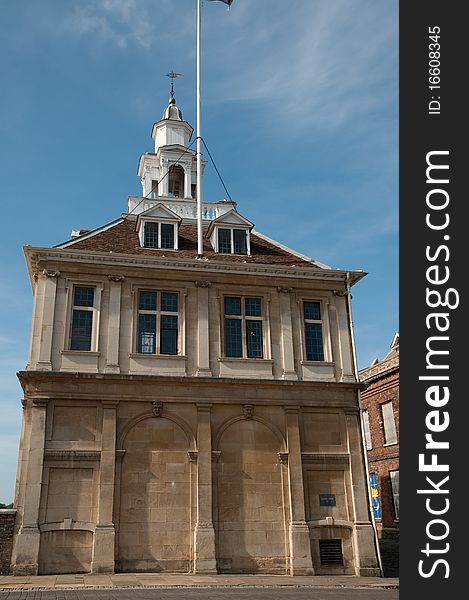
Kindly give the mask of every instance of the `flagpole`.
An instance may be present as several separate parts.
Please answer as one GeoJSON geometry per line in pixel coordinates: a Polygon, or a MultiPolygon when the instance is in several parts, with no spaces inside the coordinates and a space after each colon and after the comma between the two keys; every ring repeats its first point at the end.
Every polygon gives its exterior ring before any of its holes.
{"type": "Polygon", "coordinates": [[[198,250],[198,258],[203,258],[202,216],[202,148],[201,125],[201,0],[197,0],[197,129],[196,133],[197,139],[197,184],[196,188],[197,192],[197,228],[198,250]]]}

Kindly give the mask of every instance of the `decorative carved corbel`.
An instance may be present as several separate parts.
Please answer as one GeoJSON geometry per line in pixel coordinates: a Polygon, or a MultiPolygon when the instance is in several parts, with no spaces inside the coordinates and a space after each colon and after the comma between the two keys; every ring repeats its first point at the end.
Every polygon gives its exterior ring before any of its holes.
{"type": "Polygon", "coordinates": [[[278,286],[277,288],[278,292],[283,293],[291,293],[293,292],[293,288],[291,287],[284,287],[278,286]]]}
{"type": "Polygon", "coordinates": [[[189,461],[192,462],[196,462],[198,457],[198,452],[196,451],[188,451],[189,461]]]}
{"type": "Polygon", "coordinates": [[[121,275],[110,274],[108,277],[109,281],[116,282],[121,282],[125,280],[125,276],[121,275]]]}
{"type": "Polygon", "coordinates": [[[211,282],[207,281],[195,281],[195,286],[199,288],[207,288],[211,287],[211,282]]]}
{"type": "Polygon", "coordinates": [[[60,271],[56,270],[57,271],[50,271],[44,268],[42,272],[44,276],[52,278],[57,277],[57,279],[60,275],[60,271]]]}
{"type": "Polygon", "coordinates": [[[280,464],[287,465],[288,463],[288,453],[286,452],[278,452],[278,456],[279,462],[280,464]]]}

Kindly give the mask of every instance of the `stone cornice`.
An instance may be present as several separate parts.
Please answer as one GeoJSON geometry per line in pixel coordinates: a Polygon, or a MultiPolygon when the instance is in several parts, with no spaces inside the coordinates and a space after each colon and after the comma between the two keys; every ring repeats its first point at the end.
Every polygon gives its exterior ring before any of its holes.
{"type": "MultiPolygon", "coordinates": [[[[24,250],[31,278],[34,272],[46,268],[46,264],[61,265],[63,269],[66,264],[81,264],[112,267],[145,268],[155,270],[161,270],[190,271],[200,273],[252,274],[268,277],[281,277],[293,279],[305,279],[329,282],[344,282],[347,271],[323,269],[312,267],[303,268],[299,265],[288,267],[280,265],[257,263],[244,263],[189,259],[167,258],[143,255],[135,255],[97,252],[93,251],[25,246],[24,250]]],[[[352,284],[358,281],[367,274],[359,271],[350,271],[352,284]]]]}
{"type": "Polygon", "coordinates": [[[107,374],[30,371],[22,371],[18,375],[26,397],[31,400],[38,396],[64,401],[85,400],[96,401],[117,400],[134,402],[155,401],[155,389],[158,389],[157,399],[161,399],[166,403],[199,403],[202,397],[205,403],[239,405],[242,415],[242,405],[296,407],[319,409],[326,406],[356,413],[358,409],[356,392],[363,384],[351,383],[278,380],[261,380],[184,376],[133,375],[118,373],[107,374]]]}

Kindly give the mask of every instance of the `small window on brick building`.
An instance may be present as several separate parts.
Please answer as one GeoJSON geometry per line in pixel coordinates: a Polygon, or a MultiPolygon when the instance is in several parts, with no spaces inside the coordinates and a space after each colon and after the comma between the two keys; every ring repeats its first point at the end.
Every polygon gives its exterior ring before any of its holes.
{"type": "Polygon", "coordinates": [[[397,444],[397,434],[394,416],[394,413],[392,401],[391,402],[387,402],[381,405],[382,414],[383,420],[384,433],[385,443],[387,445],[397,444]]]}
{"type": "Polygon", "coordinates": [[[396,521],[399,521],[399,469],[394,471],[390,471],[389,473],[392,491],[393,503],[395,518],[396,521]]]}
{"type": "Polygon", "coordinates": [[[370,427],[370,425],[369,414],[367,410],[363,411],[363,419],[364,431],[366,447],[367,450],[371,450],[373,448],[372,443],[370,427]]]}

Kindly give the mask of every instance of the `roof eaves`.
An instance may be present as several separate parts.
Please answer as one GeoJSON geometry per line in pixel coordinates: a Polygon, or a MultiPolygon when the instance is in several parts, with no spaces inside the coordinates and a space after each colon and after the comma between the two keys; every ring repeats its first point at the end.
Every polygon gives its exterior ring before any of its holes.
{"type": "Polygon", "coordinates": [[[115,226],[124,221],[124,217],[119,217],[119,218],[111,222],[93,230],[87,233],[72,239],[53,246],[53,248],[66,248],[80,241],[85,240],[105,231],[115,226]]]}
{"type": "Polygon", "coordinates": [[[319,262],[314,260],[309,257],[290,248],[263,234],[258,231],[253,229],[252,233],[256,235],[265,241],[272,244],[293,255],[317,266],[324,269],[331,270],[331,267],[319,262]]]}

